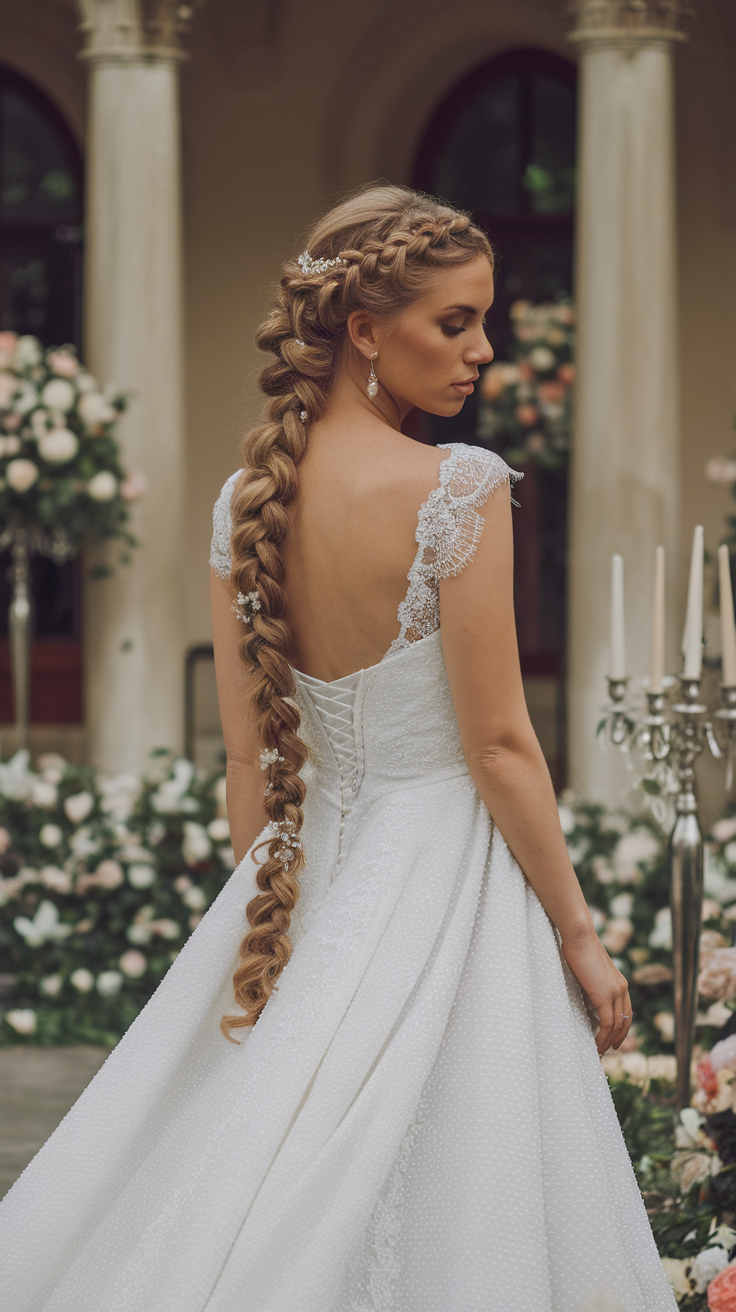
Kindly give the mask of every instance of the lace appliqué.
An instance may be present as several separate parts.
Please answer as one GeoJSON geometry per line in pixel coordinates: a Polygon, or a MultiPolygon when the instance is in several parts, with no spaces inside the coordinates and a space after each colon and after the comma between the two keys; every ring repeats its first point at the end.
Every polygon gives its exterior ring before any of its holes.
{"type": "Polygon", "coordinates": [[[237,470],[225,483],[213,507],[213,532],[209,562],[219,577],[226,579],[230,578],[231,562],[230,541],[232,533],[231,500],[235,483],[241,472],[237,470]]]}
{"type": "Polygon", "coordinates": [[[408,575],[409,588],[398,612],[400,631],[387,653],[388,657],[434,632],[439,626],[439,580],[460,573],[473,557],[482,533],[484,522],[478,510],[498,486],[507,480],[517,481],[524,475],[512,470],[497,453],[457,443],[441,445],[440,449],[450,450],[451,454],[440,465],[439,486],[433,490],[419,511],[415,536],[419,549],[408,575]]]}

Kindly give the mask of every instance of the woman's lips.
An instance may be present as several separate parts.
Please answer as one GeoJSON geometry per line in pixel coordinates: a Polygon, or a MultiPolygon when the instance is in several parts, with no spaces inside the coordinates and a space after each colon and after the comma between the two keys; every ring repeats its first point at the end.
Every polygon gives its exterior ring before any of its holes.
{"type": "Polygon", "coordinates": [[[452,386],[456,391],[465,396],[472,394],[474,389],[474,380],[461,383],[453,383],[452,386]]]}

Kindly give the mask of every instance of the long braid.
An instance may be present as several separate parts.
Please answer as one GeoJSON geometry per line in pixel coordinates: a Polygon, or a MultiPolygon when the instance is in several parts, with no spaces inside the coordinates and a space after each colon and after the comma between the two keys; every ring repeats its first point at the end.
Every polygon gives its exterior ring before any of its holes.
{"type": "Polygon", "coordinates": [[[256,344],[276,358],[261,371],[260,388],[270,399],[266,422],[251,431],[243,442],[243,471],[232,500],[231,579],[235,593],[257,594],[260,609],[254,609],[240,644],[240,655],[249,671],[249,686],[265,770],[265,809],[275,836],[267,840],[268,858],[259,864],[256,882],[260,891],[246,907],[249,928],[239,948],[240,963],[233,976],[235,1001],[242,1013],[222,1017],[222,1033],[255,1024],[291,955],[290,918],[299,897],[299,875],[306,864],[301,844],[305,788],[301,775],[308,751],[298,732],[300,721],[292,669],[289,662],[290,632],[283,618],[285,602],[281,548],[290,528],[289,507],[298,492],[298,465],[306,449],[308,425],[323,414],[333,378],[342,361],[347,342],[346,321],[352,310],[363,308],[387,314],[421,295],[431,269],[465,263],[482,253],[493,263],[488,240],[466,215],[406,188],[374,186],[341,203],[316,225],[309,239],[310,255],[339,262],[317,274],[304,272],[296,260],[286,262],[276,306],[257,333],[256,344]]]}

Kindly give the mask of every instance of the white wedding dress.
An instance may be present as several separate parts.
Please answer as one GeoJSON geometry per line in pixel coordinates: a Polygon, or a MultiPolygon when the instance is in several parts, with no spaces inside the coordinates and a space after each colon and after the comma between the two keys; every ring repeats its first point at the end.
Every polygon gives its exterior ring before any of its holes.
{"type": "MultiPolygon", "coordinates": [[[[232,973],[254,884],[254,863],[244,858],[145,1008],[81,1098],[0,1205],[0,1306],[4,1312],[622,1312],[674,1312],[677,1305],[663,1272],[597,1052],[583,993],[561,954],[557,932],[486,811],[465,764],[443,661],[438,619],[438,579],[468,563],[483,526],[476,509],[511,471],[497,456],[457,444],[442,462],[440,484],[418,514],[418,554],[400,615],[402,633],[380,664],[330,683],[296,673],[303,736],[309,747],[302,892],[293,923],[294,953],[258,1024],[238,1048],[222,1039],[218,1020],[232,1005],[232,973]]],[[[212,563],[227,576],[232,476],[216,505],[212,563]]]]}

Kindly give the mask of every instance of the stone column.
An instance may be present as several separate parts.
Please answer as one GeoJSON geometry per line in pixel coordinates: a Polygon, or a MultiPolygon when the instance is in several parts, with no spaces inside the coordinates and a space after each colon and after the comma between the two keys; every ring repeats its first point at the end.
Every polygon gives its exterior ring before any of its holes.
{"type": "Polygon", "coordinates": [[[678,492],[679,482],[673,82],[673,46],[684,37],[677,27],[684,7],[678,0],[574,0],[575,27],[569,35],[580,51],[578,186],[575,290],[579,321],[572,486],[569,585],[569,753],[571,786],[592,797],[613,803],[624,784],[625,772],[616,752],[602,754],[594,736],[606,690],[610,556],[618,550],[626,560],[627,670],[638,679],[647,672],[654,551],[659,542],[666,546],[668,573],[668,665],[674,669],[680,620],[678,492]]]}
{"type": "Polygon", "coordinates": [[[137,771],[145,766],[151,747],[182,748],[184,656],[183,622],[184,468],[182,329],[181,208],[178,74],[182,53],[179,45],[185,8],[169,0],[79,0],[87,46],[81,55],[89,64],[85,357],[98,379],[132,393],[129,409],[121,425],[125,463],[143,472],[148,482],[148,494],[135,509],[134,532],[141,542],[131,565],[118,568],[113,578],[88,585],[85,616],[88,749],[90,759],[106,771],[137,771]]]}

